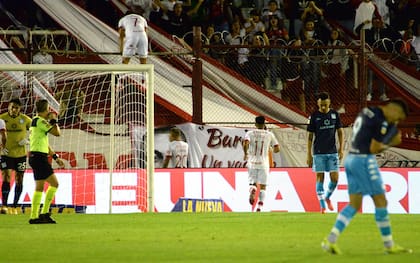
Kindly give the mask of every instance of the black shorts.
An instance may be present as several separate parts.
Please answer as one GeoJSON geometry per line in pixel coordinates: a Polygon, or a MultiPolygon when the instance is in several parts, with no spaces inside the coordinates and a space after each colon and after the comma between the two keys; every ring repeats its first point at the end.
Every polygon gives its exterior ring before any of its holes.
{"type": "Polygon", "coordinates": [[[44,180],[51,176],[54,172],[51,165],[48,160],[48,154],[39,152],[30,152],[29,157],[29,163],[33,170],[35,180],[44,180]]]}
{"type": "Polygon", "coordinates": [[[16,171],[19,172],[25,172],[26,168],[26,163],[27,159],[26,156],[22,157],[14,158],[15,157],[2,156],[1,159],[1,170],[11,169],[16,171]]]}

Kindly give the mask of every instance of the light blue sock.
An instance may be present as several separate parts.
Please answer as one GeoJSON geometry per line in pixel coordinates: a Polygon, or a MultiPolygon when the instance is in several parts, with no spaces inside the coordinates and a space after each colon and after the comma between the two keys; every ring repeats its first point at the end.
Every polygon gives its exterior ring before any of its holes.
{"type": "Polygon", "coordinates": [[[334,243],[336,243],[338,237],[345,229],[357,212],[357,210],[348,204],[338,215],[334,226],[331,231],[331,232],[328,237],[329,242],[334,243]]]}
{"type": "Polygon", "coordinates": [[[323,182],[316,182],[316,190],[318,199],[320,203],[321,208],[324,208],[325,210],[326,206],[324,196],[324,191],[323,182]]]}
{"type": "Polygon", "coordinates": [[[380,232],[385,247],[392,247],[393,243],[393,240],[391,231],[391,227],[389,218],[387,208],[376,208],[375,211],[375,217],[376,223],[380,232]]]}
{"type": "Polygon", "coordinates": [[[325,199],[330,199],[331,196],[337,186],[337,182],[334,182],[330,181],[328,185],[328,189],[326,194],[325,199]]]}

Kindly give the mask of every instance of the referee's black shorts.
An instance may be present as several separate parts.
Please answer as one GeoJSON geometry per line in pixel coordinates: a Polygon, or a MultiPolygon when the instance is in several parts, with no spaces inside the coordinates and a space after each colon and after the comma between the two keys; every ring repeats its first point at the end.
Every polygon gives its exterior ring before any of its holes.
{"type": "Polygon", "coordinates": [[[39,152],[30,152],[29,157],[29,163],[33,170],[35,180],[44,180],[51,176],[54,172],[51,165],[48,161],[48,154],[39,152]]]}

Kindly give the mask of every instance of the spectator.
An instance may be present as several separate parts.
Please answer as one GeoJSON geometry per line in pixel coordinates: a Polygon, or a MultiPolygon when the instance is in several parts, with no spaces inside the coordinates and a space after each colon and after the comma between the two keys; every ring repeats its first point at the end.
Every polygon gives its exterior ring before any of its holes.
{"type": "Polygon", "coordinates": [[[229,29],[229,25],[228,20],[229,20],[224,0],[210,0],[210,2],[208,10],[209,11],[208,16],[208,21],[212,21],[211,22],[214,26],[216,32],[221,32],[230,30],[229,29]]]}
{"type": "Polygon", "coordinates": [[[126,0],[126,4],[132,9],[134,9],[138,10],[138,14],[145,18],[147,20],[149,20],[151,11],[157,11],[159,8],[159,4],[160,0],[126,0]]]}
{"type": "Polygon", "coordinates": [[[416,33],[412,42],[411,43],[412,46],[416,54],[416,67],[417,71],[420,71],[420,24],[418,25],[417,26],[416,33]]]}
{"type": "Polygon", "coordinates": [[[265,26],[262,20],[261,19],[260,12],[259,12],[256,10],[252,10],[250,13],[250,17],[246,23],[244,25],[246,32],[250,38],[251,40],[256,33],[261,32],[265,32],[265,26]]]}
{"type": "MultiPolygon", "coordinates": [[[[182,3],[183,7],[186,7],[186,5],[190,6],[190,1],[185,2],[177,0],[155,0],[156,5],[159,7],[159,12],[154,12],[160,14],[160,15],[153,14],[153,16],[158,16],[157,19],[155,17],[155,24],[160,25],[162,21],[166,26],[168,19],[167,13],[170,11],[174,11],[174,7],[176,3],[182,3]]],[[[162,28],[165,29],[165,27],[162,28]]]]}
{"type": "Polygon", "coordinates": [[[163,164],[163,168],[169,168],[167,167],[176,168],[187,168],[188,156],[188,145],[182,138],[182,133],[180,129],[175,127],[170,130],[169,137],[170,142],[165,154],[165,158],[163,164]]]}
{"type": "Polygon", "coordinates": [[[141,64],[147,64],[148,48],[148,42],[147,29],[148,25],[146,19],[140,15],[141,11],[138,7],[132,11],[128,11],[124,17],[119,20],[118,24],[119,38],[119,42],[120,52],[122,52],[122,63],[127,64],[129,63],[131,57],[138,53],[139,59],[141,64]]]}
{"type": "MultiPolygon", "coordinates": [[[[259,86],[264,87],[264,81],[267,71],[267,61],[265,53],[265,49],[261,47],[268,43],[267,37],[264,32],[259,32],[254,34],[248,44],[254,46],[250,50],[248,57],[249,62],[245,66],[243,74],[249,79],[251,80],[259,86]]],[[[265,87],[267,89],[270,87],[265,87]]]]}
{"type": "MultiPolygon", "coordinates": [[[[248,59],[249,49],[242,47],[228,53],[226,61],[228,67],[233,69],[238,72],[242,72],[244,67],[247,62],[248,64],[248,59]]],[[[246,34],[246,31],[243,26],[240,20],[236,20],[236,21],[232,23],[230,32],[226,38],[226,42],[231,45],[243,45],[246,34]]]]}
{"type": "MultiPolygon", "coordinates": [[[[46,40],[43,45],[43,49],[34,54],[32,58],[32,63],[35,64],[53,64],[53,57],[51,54],[47,53],[48,46],[46,40]]],[[[54,72],[50,71],[44,71],[40,72],[36,72],[35,74],[35,78],[36,78],[48,88],[52,90],[54,89],[56,85],[55,81],[54,72]]]]}
{"type": "Polygon", "coordinates": [[[372,17],[380,17],[380,15],[375,4],[370,0],[363,0],[359,5],[356,10],[355,20],[354,23],[354,32],[359,35],[361,29],[370,29],[372,26],[372,17]]]}
{"type": "Polygon", "coordinates": [[[346,29],[347,32],[353,32],[354,24],[355,11],[351,3],[351,1],[326,1],[325,8],[325,17],[336,21],[342,26],[346,29]]]}
{"type": "Polygon", "coordinates": [[[381,17],[383,22],[387,25],[390,25],[390,13],[389,8],[386,4],[387,0],[374,0],[374,3],[377,7],[378,12],[381,17]]]}
{"type": "MultiPolygon", "coordinates": [[[[373,47],[379,47],[382,51],[389,52],[393,50],[393,46],[395,42],[399,37],[398,33],[389,27],[385,28],[383,23],[380,17],[375,16],[372,20],[372,28],[366,30],[365,35],[366,43],[373,47]],[[384,39],[389,39],[392,41],[384,41],[384,39]]],[[[367,101],[371,101],[373,94],[373,78],[374,78],[372,70],[368,70],[368,88],[367,101]]],[[[380,100],[384,101],[388,100],[385,90],[385,84],[381,81],[379,83],[380,100]]]]}
{"type": "Polygon", "coordinates": [[[190,0],[191,3],[188,9],[186,9],[189,17],[190,17],[190,25],[195,26],[199,26],[204,27],[208,22],[208,12],[207,0],[190,0]]]}
{"type": "MultiPolygon", "coordinates": [[[[220,32],[215,32],[214,27],[212,24],[207,27],[206,32],[206,36],[210,45],[224,45],[225,43],[223,38],[223,34],[220,32]]],[[[210,48],[207,52],[211,57],[217,60],[222,63],[224,63],[224,59],[223,50],[219,49],[210,48]]]]}
{"type": "MultiPolygon", "coordinates": [[[[286,80],[281,76],[282,70],[281,66],[282,64],[282,59],[283,55],[280,48],[273,48],[268,51],[269,67],[269,76],[268,81],[265,85],[267,89],[273,89],[281,91],[283,87],[283,83],[286,80]]],[[[270,45],[286,45],[289,39],[288,33],[284,25],[282,20],[276,15],[272,15],[269,19],[269,26],[266,34],[269,40],[270,45]]]]}
{"type": "Polygon", "coordinates": [[[182,4],[178,2],[174,5],[174,11],[168,11],[167,14],[168,18],[168,22],[166,30],[169,34],[175,35],[181,38],[188,32],[192,30],[192,24],[191,20],[193,16],[197,13],[201,6],[204,0],[198,0],[197,4],[191,9],[186,13],[182,4]]]}
{"type": "MultiPolygon", "coordinates": [[[[267,28],[270,26],[270,19],[272,16],[276,16],[284,22],[286,17],[285,16],[284,12],[280,9],[276,0],[270,0],[268,3],[268,4],[263,10],[261,18],[264,23],[266,29],[267,28]]],[[[288,28],[288,24],[287,27],[285,28],[288,28]]]]}
{"type": "Polygon", "coordinates": [[[285,6],[285,12],[286,16],[289,20],[289,26],[288,30],[291,37],[292,38],[297,38],[299,34],[299,33],[302,29],[303,25],[301,18],[301,16],[304,10],[307,6],[309,2],[308,1],[300,0],[284,0],[285,6]]]}
{"type": "MultiPolygon", "coordinates": [[[[328,63],[326,63],[324,68],[326,77],[331,81],[327,81],[327,86],[329,91],[336,91],[339,87],[341,96],[345,102],[347,95],[347,85],[345,79],[345,74],[349,67],[348,62],[349,58],[347,49],[338,48],[336,49],[330,49],[326,50],[326,54],[328,57],[328,63]]],[[[330,34],[330,38],[326,46],[339,47],[343,47],[345,46],[344,42],[340,40],[340,31],[335,27],[330,34]]],[[[343,103],[339,113],[343,113],[340,111],[344,111],[344,105],[343,103]]]]}
{"type": "Polygon", "coordinates": [[[304,92],[306,101],[314,101],[314,98],[318,93],[321,72],[320,69],[320,61],[316,61],[316,57],[318,50],[316,49],[310,49],[311,46],[319,45],[320,41],[319,37],[319,33],[315,29],[315,25],[313,21],[309,20],[305,23],[304,29],[300,32],[300,40],[296,42],[296,45],[300,45],[300,44],[304,46],[309,57],[301,62],[301,73],[304,85],[304,92]]]}
{"type": "Polygon", "coordinates": [[[385,4],[389,7],[390,15],[390,23],[396,30],[400,31],[405,30],[409,20],[413,19],[417,20],[416,23],[420,23],[418,19],[420,11],[420,6],[419,1],[401,0],[398,1],[394,0],[387,0],[385,4]]]}
{"type": "Polygon", "coordinates": [[[325,42],[326,38],[327,39],[326,35],[329,28],[324,19],[324,13],[323,9],[322,9],[316,5],[314,1],[310,1],[308,5],[304,10],[301,16],[301,19],[304,25],[305,25],[307,21],[313,21],[314,25],[314,29],[318,32],[318,38],[325,42]]]}

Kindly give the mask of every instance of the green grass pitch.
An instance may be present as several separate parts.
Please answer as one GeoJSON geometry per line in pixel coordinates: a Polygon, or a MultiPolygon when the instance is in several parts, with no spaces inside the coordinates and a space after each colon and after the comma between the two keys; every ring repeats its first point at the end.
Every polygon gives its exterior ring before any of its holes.
{"type": "Polygon", "coordinates": [[[290,213],[276,212],[274,213],[161,213],[98,215],[76,214],[54,214],[57,225],[28,225],[28,215],[0,215],[0,262],[177,262],[336,262],[399,262],[420,262],[420,215],[390,215],[394,238],[398,244],[414,249],[414,254],[392,255],[384,255],[381,240],[372,214],[357,214],[338,242],[344,255],[330,255],[322,251],[319,243],[326,236],[335,220],[336,214],[300,213],[290,213]]]}

